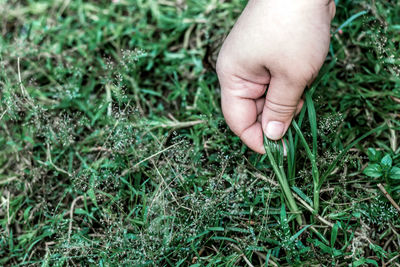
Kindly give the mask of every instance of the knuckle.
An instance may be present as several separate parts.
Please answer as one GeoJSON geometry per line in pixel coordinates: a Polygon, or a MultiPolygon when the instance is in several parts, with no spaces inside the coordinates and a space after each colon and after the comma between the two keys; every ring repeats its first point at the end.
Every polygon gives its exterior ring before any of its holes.
{"type": "Polygon", "coordinates": [[[229,68],[230,64],[228,63],[224,52],[222,51],[220,51],[220,52],[217,59],[216,64],[216,72],[218,76],[223,75],[226,73],[229,68]]]}
{"type": "Polygon", "coordinates": [[[216,63],[216,72],[219,76],[221,72],[222,72],[223,68],[220,57],[218,57],[216,63]]]}
{"type": "Polygon", "coordinates": [[[290,105],[277,103],[267,99],[265,102],[265,106],[268,111],[271,112],[275,113],[280,116],[286,118],[292,117],[296,111],[297,105],[290,105]]]}
{"type": "Polygon", "coordinates": [[[301,69],[301,71],[298,70],[300,69],[294,69],[288,68],[286,73],[285,74],[287,80],[290,84],[295,86],[298,87],[305,87],[309,82],[313,80],[318,73],[319,69],[319,68],[312,64],[304,64],[301,69]]]}

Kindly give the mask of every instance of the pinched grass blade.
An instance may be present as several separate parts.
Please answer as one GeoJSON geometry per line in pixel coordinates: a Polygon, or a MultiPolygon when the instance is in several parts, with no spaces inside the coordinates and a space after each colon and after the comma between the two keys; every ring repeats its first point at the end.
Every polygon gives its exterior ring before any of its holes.
{"type": "Polygon", "coordinates": [[[267,155],[275,173],[278,179],[279,184],[283,193],[284,197],[291,212],[297,214],[296,219],[299,224],[302,225],[302,220],[300,215],[300,211],[292,194],[283,166],[283,156],[284,158],[283,149],[283,145],[277,143],[269,140],[265,135],[264,137],[264,147],[266,151],[267,155]]]}

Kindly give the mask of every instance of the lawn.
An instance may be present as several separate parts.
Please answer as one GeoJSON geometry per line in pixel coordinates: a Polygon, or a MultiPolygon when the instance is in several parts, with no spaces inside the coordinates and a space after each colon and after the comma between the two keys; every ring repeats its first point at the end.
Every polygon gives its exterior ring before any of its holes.
{"type": "Polygon", "coordinates": [[[0,266],[351,266],[400,266],[400,43],[400,5],[394,1],[340,0],[337,4],[337,13],[332,25],[331,49],[324,66],[312,87],[306,90],[306,104],[285,138],[289,147],[288,156],[283,158],[278,144],[266,142],[269,153],[263,156],[249,150],[227,127],[220,108],[220,90],[215,70],[215,63],[219,48],[247,1],[239,0],[121,0],[117,1],[49,0],[0,0],[0,266]]]}

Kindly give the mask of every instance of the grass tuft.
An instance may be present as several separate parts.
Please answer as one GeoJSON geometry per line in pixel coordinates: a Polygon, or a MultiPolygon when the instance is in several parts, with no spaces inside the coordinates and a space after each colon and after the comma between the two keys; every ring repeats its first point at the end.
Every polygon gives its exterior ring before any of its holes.
{"type": "Polygon", "coordinates": [[[226,126],[219,105],[219,87],[214,68],[219,47],[247,2],[239,0],[157,1],[30,1],[2,0],[0,7],[0,266],[62,266],[66,265],[133,266],[286,266],[300,265],[398,266],[400,218],[395,205],[400,203],[400,187],[398,173],[400,167],[399,122],[400,85],[399,74],[399,6],[391,1],[338,1],[336,17],[333,22],[331,51],[319,75],[305,96],[305,105],[284,138],[288,157],[282,157],[283,143],[266,141],[268,155],[264,157],[248,150],[226,126]]]}

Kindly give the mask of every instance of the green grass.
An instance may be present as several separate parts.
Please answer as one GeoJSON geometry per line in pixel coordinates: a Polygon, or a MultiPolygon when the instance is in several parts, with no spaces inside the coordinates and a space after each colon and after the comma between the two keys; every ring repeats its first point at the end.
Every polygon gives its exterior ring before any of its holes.
{"type": "Polygon", "coordinates": [[[271,144],[270,155],[262,156],[248,150],[225,124],[219,105],[219,85],[214,69],[218,48],[247,1],[192,1],[120,0],[117,4],[110,1],[32,1],[0,0],[0,250],[0,266],[72,266],[76,265],[111,266],[282,266],[321,264],[325,266],[400,266],[400,213],[379,188],[380,183],[396,204],[400,204],[400,184],[395,172],[400,165],[400,81],[399,52],[400,6],[390,1],[339,1],[332,29],[333,34],[331,50],[317,80],[307,92],[304,108],[286,136],[287,158],[280,157],[279,146],[271,144]]]}

